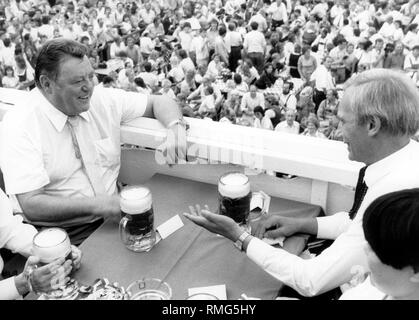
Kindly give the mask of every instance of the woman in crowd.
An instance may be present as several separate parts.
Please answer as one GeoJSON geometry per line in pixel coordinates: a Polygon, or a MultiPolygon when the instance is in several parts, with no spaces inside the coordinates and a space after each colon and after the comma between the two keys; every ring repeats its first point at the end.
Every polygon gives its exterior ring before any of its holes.
{"type": "Polygon", "coordinates": [[[333,89],[329,89],[326,93],[326,99],[321,102],[317,111],[317,116],[320,122],[322,128],[323,127],[327,127],[329,123],[329,122],[334,115],[337,115],[339,102],[339,98],[338,95],[337,90],[333,89]],[[324,124],[321,123],[323,122],[324,124]]]}
{"type": "Polygon", "coordinates": [[[311,50],[309,45],[304,45],[301,52],[303,54],[299,57],[297,65],[298,69],[298,73],[300,74],[301,78],[304,82],[305,83],[309,83],[312,74],[315,70],[317,67],[317,62],[314,56],[311,55],[311,50]]]}
{"type": "Polygon", "coordinates": [[[18,88],[19,83],[19,79],[18,78],[15,74],[13,67],[9,66],[6,66],[4,70],[5,70],[5,73],[2,79],[2,86],[6,88],[14,88],[12,89],[18,88]]]}
{"type": "Polygon", "coordinates": [[[324,138],[325,140],[326,136],[324,134],[319,131],[319,122],[316,116],[312,115],[311,115],[307,118],[306,127],[306,128],[302,134],[302,135],[307,136],[319,138],[324,138]]]}

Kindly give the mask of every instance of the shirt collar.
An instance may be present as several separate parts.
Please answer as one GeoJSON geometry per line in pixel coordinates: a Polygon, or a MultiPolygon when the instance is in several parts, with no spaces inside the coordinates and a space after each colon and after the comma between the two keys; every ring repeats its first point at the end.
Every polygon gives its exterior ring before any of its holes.
{"type": "Polygon", "coordinates": [[[368,187],[370,187],[375,184],[378,180],[392,172],[395,166],[399,166],[406,157],[407,155],[414,146],[415,142],[411,139],[406,146],[399,150],[383,159],[368,166],[366,170],[364,180],[368,187]]]}
{"type": "MultiPolygon", "coordinates": [[[[43,112],[51,122],[57,131],[60,132],[62,131],[67,121],[68,116],[53,106],[45,97],[37,87],[33,91],[37,94],[40,102],[40,107],[43,112]]],[[[89,122],[90,118],[88,111],[79,114],[82,118],[89,122]]]]}

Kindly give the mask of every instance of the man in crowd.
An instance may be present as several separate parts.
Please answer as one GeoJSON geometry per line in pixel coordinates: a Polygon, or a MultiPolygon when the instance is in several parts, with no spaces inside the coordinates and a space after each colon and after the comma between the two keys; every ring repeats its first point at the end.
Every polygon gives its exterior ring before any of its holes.
{"type": "Polygon", "coordinates": [[[119,200],[117,193],[117,178],[120,166],[120,125],[132,119],[143,116],[156,118],[168,128],[168,137],[172,137],[167,146],[168,160],[174,162],[176,154],[180,160],[185,158],[185,124],[180,110],[174,101],[164,96],[148,96],[116,89],[94,86],[94,72],[86,55],[86,48],[78,42],[61,38],[57,38],[49,41],[43,46],[39,54],[35,70],[35,80],[37,88],[30,93],[30,102],[21,108],[17,108],[7,113],[3,120],[4,134],[1,138],[1,166],[4,176],[7,194],[16,196],[23,213],[28,221],[39,227],[56,226],[64,228],[69,234],[73,244],[79,244],[108,217],[116,217],[120,215],[119,200]]]}
{"type": "Polygon", "coordinates": [[[206,210],[184,214],[187,218],[211,231],[222,235],[233,241],[239,241],[248,257],[269,273],[304,296],[314,296],[338,287],[351,280],[355,267],[360,266],[368,271],[367,258],[364,249],[365,240],[362,228],[362,218],[367,206],[380,196],[390,192],[419,186],[419,144],[410,139],[419,129],[419,94],[415,86],[407,76],[395,71],[384,69],[376,69],[363,72],[352,80],[347,86],[337,115],[341,122],[344,142],[348,145],[349,159],[367,164],[360,172],[354,204],[350,212],[340,212],[330,216],[304,219],[288,218],[277,215],[270,215],[261,221],[252,232],[253,236],[245,232],[229,217],[218,215],[206,210]],[[297,233],[303,233],[315,235],[319,238],[334,240],[333,244],[313,259],[304,259],[289,253],[285,250],[272,247],[258,238],[268,237],[289,236],[297,233]]]}

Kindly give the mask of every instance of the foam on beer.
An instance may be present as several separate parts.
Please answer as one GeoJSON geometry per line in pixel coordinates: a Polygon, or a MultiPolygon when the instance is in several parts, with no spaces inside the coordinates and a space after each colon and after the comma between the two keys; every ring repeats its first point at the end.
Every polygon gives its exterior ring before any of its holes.
{"type": "Polygon", "coordinates": [[[33,243],[33,250],[34,255],[40,258],[41,262],[48,263],[58,258],[67,256],[67,255],[71,250],[71,244],[66,232],[64,230],[57,228],[50,228],[41,231],[34,236],[33,243]]]}
{"type": "Polygon", "coordinates": [[[142,213],[148,210],[152,207],[152,196],[150,191],[148,188],[141,186],[132,186],[134,187],[129,187],[122,190],[120,196],[120,204],[121,210],[127,214],[133,215],[142,213]]]}
{"type": "Polygon", "coordinates": [[[237,172],[238,173],[233,173],[227,174],[221,177],[218,186],[218,190],[221,195],[232,199],[241,198],[247,196],[250,191],[250,185],[249,180],[247,176],[241,173],[237,172]]]}

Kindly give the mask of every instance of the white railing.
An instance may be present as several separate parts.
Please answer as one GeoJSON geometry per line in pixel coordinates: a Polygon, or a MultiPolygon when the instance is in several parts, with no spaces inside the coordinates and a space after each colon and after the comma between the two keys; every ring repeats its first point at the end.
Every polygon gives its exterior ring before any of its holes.
{"type": "MultiPolygon", "coordinates": [[[[346,145],[340,142],[307,137],[197,119],[187,118],[190,128],[187,139],[188,147],[188,163],[171,166],[159,163],[160,157],[154,150],[160,148],[166,139],[166,130],[157,120],[146,118],[140,118],[123,125],[121,140],[125,145],[141,146],[139,147],[124,147],[122,151],[120,180],[127,183],[141,183],[157,172],[193,180],[215,184],[221,174],[233,170],[243,170],[250,175],[253,190],[263,190],[270,195],[320,205],[328,215],[340,210],[347,210],[352,202],[353,190],[361,163],[348,161],[346,145]],[[255,174],[264,170],[281,172],[299,177],[292,179],[282,179],[265,174],[255,174]],[[259,170],[248,170],[248,168],[259,170]]],[[[14,90],[0,89],[0,101],[16,104],[23,100],[26,92],[14,90]]],[[[14,106],[0,103],[0,120],[5,112],[14,106]]]]}

